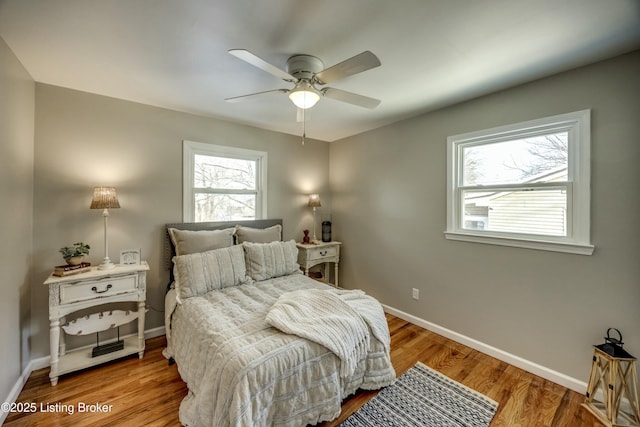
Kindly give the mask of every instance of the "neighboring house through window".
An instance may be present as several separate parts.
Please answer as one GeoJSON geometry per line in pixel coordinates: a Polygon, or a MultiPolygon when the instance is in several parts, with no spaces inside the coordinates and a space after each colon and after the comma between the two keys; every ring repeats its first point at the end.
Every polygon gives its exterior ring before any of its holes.
{"type": "Polygon", "coordinates": [[[183,214],[185,222],[227,221],[263,219],[266,214],[266,179],[267,153],[259,151],[188,141],[183,141],[183,214]]]}
{"type": "Polygon", "coordinates": [[[447,229],[445,235],[449,239],[591,255],[593,250],[590,240],[590,110],[586,110],[450,137],[447,141],[448,147],[447,229]]]}

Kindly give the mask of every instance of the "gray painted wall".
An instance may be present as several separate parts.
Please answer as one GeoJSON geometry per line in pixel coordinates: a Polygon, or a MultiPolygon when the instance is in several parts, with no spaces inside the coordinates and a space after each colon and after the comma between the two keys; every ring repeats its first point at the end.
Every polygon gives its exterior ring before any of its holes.
{"type": "MultiPolygon", "coordinates": [[[[182,220],[182,139],[263,150],[269,153],[269,216],[284,218],[286,238],[300,238],[302,229],[311,227],[311,212],[306,206],[306,193],[320,192],[323,203],[322,213],[332,212],[335,238],[344,241],[340,282],[347,287],[361,287],[393,307],[556,370],[586,381],[592,345],[601,341],[604,330],[611,325],[623,330],[629,351],[640,355],[640,265],[637,261],[640,247],[639,153],[640,52],[637,52],[431,113],[335,143],[309,141],[302,147],[298,138],[226,122],[35,83],[0,38],[0,190],[0,228],[5,241],[0,258],[4,272],[0,295],[0,336],[5,344],[0,351],[0,393],[6,397],[29,360],[49,355],[47,291],[41,283],[59,260],[58,247],[82,239],[94,247],[89,261],[99,263],[103,255],[101,212],[88,210],[92,186],[104,184],[117,186],[122,207],[110,216],[110,257],[117,260],[119,249],[139,247],[150,264],[148,301],[154,309],[162,310],[167,273],[162,266],[162,224],[182,220]],[[592,107],[592,235],[597,251],[590,257],[445,241],[443,234],[445,223],[445,150],[446,136],[592,107]],[[421,300],[411,300],[411,287],[421,288],[421,300]]],[[[162,313],[151,309],[147,317],[147,328],[162,326],[162,313]]]]}
{"type": "Polygon", "coordinates": [[[34,134],[35,84],[29,75],[3,40],[0,38],[0,234],[2,241],[0,248],[0,266],[2,273],[2,279],[0,283],[0,341],[0,399],[4,402],[30,359],[29,343],[30,303],[29,267],[31,263],[32,243],[34,134]]]}
{"type": "Polygon", "coordinates": [[[592,344],[600,343],[608,326],[622,329],[628,351],[640,356],[640,190],[640,51],[460,104],[330,144],[330,178],[335,236],[343,242],[340,285],[350,288],[361,288],[397,309],[586,382],[591,367],[592,344]],[[446,213],[446,136],[590,108],[592,112],[592,241],[597,248],[591,257],[444,240],[446,213]],[[411,288],[420,288],[420,301],[411,300],[411,288]]]}
{"type": "MultiPolygon", "coordinates": [[[[302,147],[300,138],[209,118],[192,115],[37,83],[36,90],[35,185],[34,208],[34,262],[31,285],[33,290],[32,325],[32,358],[49,355],[47,291],[42,284],[53,267],[62,261],[58,248],[80,240],[92,245],[90,261],[97,265],[104,256],[103,221],[101,211],[89,209],[93,186],[112,185],[117,189],[121,208],[110,212],[109,223],[109,255],[112,260],[119,260],[119,249],[142,248],[142,257],[151,264],[147,277],[147,301],[151,308],[147,315],[147,329],[163,326],[164,292],[169,277],[163,263],[163,224],[182,221],[182,140],[187,140],[266,151],[268,155],[268,217],[284,219],[284,238],[301,240],[303,229],[312,226],[312,211],[306,207],[307,193],[318,192],[329,207],[328,180],[329,143],[309,140],[302,147]]],[[[71,347],[82,344],[76,337],[72,337],[71,347]]]]}

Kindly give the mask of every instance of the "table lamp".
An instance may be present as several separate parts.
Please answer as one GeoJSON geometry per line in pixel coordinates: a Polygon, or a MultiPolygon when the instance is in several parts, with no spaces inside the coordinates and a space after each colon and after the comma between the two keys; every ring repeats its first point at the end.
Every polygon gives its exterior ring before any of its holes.
{"type": "Polygon", "coordinates": [[[321,207],[321,204],[320,199],[318,194],[310,194],[309,197],[308,203],[308,207],[312,207],[313,209],[313,216],[314,214],[313,223],[313,242],[317,241],[316,232],[316,209],[317,207],[321,207]]]}
{"type": "Polygon", "coordinates": [[[108,255],[107,225],[109,213],[109,209],[120,208],[119,202],[117,196],[115,187],[108,187],[100,186],[94,188],[93,198],[91,202],[90,209],[103,209],[104,225],[104,234],[105,256],[103,262],[98,267],[98,269],[102,270],[114,268],[115,264],[110,259],[108,255]]]}

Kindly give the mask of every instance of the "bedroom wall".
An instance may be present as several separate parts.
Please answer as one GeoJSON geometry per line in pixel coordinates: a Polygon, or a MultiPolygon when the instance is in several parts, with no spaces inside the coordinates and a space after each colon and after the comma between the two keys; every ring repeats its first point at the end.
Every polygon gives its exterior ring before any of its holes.
{"type": "Polygon", "coordinates": [[[622,330],[626,350],[640,356],[640,220],[640,166],[640,51],[530,83],[332,143],[330,150],[330,180],[336,238],[343,241],[340,284],[348,288],[362,288],[394,308],[577,379],[588,382],[593,344],[601,343],[608,326],[622,330]],[[592,241],[597,249],[591,257],[445,240],[446,210],[446,136],[590,108],[592,112],[592,241]],[[411,300],[411,288],[420,288],[420,300],[411,300]]]}
{"type": "Polygon", "coordinates": [[[0,266],[2,273],[0,288],[0,364],[0,401],[7,401],[14,385],[29,362],[31,357],[29,347],[30,303],[29,268],[31,261],[32,238],[33,172],[35,83],[3,40],[0,38],[0,201],[0,233],[3,243],[0,247],[0,266]]]}
{"type": "Polygon", "coordinates": [[[281,134],[219,120],[139,104],[38,83],[36,87],[35,187],[34,208],[34,261],[31,284],[34,296],[32,323],[33,359],[49,355],[47,291],[42,284],[53,267],[62,261],[58,248],[80,240],[91,245],[90,261],[98,265],[104,255],[103,222],[101,211],[89,209],[93,186],[102,184],[116,186],[121,208],[111,211],[109,219],[109,246],[111,259],[117,262],[120,249],[141,248],[143,258],[149,262],[147,303],[152,307],[147,315],[146,330],[163,326],[164,292],[169,277],[163,263],[163,224],[182,221],[182,140],[187,140],[267,151],[268,155],[268,217],[284,219],[284,239],[302,239],[302,229],[312,227],[312,212],[306,206],[308,193],[319,192],[324,205],[330,207],[328,188],[329,143],[309,140],[302,147],[299,137],[281,134]]]}

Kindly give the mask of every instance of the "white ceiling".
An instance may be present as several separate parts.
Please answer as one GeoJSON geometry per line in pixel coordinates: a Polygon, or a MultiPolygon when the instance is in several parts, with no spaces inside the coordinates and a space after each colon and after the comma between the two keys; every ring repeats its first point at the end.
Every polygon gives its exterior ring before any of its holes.
{"type": "Polygon", "coordinates": [[[323,98],[308,114],[307,137],[332,141],[471,98],[640,48],[640,0],[195,0],[0,0],[0,34],[36,82],[44,83],[237,122],[286,133],[301,135],[302,125],[296,121],[296,109],[284,94],[274,94],[237,103],[224,102],[224,98],[278,88],[289,88],[293,86],[226,53],[230,48],[243,48],[284,69],[288,56],[303,53],[320,57],[328,67],[365,50],[375,52],[383,66],[331,83],[333,87],[381,99],[381,105],[371,110],[323,98]]]}

